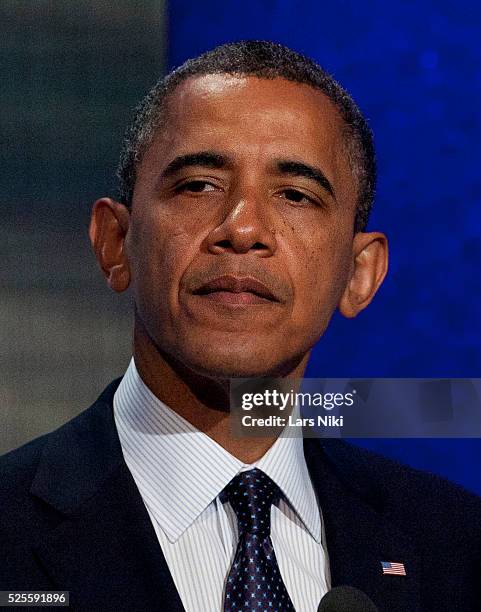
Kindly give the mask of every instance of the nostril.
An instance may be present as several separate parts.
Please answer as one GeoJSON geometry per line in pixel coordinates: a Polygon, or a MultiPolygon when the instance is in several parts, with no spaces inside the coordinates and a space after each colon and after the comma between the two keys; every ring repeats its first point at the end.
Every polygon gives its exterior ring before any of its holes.
{"type": "Polygon", "coordinates": [[[227,240],[223,240],[216,242],[216,246],[223,248],[229,248],[232,246],[230,241],[226,239],[227,240]]]}
{"type": "Polygon", "coordinates": [[[215,241],[208,247],[211,252],[220,253],[229,252],[242,253],[253,252],[264,255],[268,253],[270,249],[266,243],[258,241],[252,242],[242,235],[239,239],[224,239],[215,241]]]}

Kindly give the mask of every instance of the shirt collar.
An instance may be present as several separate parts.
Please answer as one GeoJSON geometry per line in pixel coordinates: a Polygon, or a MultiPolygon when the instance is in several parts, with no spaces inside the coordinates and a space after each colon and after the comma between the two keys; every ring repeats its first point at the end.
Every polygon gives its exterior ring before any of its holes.
{"type": "Polygon", "coordinates": [[[253,464],[247,465],[232,455],[206,434],[200,431],[156,397],[145,384],[139,375],[133,358],[114,396],[114,416],[125,460],[134,477],[145,504],[156,519],[170,541],[174,542],[185,531],[241,470],[256,467],[264,471],[280,488],[293,508],[316,541],[321,542],[321,522],[315,494],[304,457],[302,435],[286,428],[262,458],[253,464]]]}

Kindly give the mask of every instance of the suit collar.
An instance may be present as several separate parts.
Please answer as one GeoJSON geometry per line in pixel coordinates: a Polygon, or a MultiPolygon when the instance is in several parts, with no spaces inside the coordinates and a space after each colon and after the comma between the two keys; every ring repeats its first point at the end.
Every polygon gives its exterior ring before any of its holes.
{"type": "Polygon", "coordinates": [[[114,424],[112,410],[112,397],[121,379],[117,379],[108,386],[93,405],[63,426],[48,435],[37,471],[31,487],[31,493],[64,514],[74,513],[87,500],[96,494],[102,487],[123,464],[123,458],[120,444],[114,424]]]}

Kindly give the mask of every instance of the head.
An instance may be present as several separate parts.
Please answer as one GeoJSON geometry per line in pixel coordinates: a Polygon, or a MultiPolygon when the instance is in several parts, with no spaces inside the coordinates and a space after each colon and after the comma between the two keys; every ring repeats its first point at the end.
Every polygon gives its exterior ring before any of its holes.
{"type": "Polygon", "coordinates": [[[135,304],[136,327],[155,350],[196,372],[213,377],[283,375],[306,363],[311,349],[324,332],[336,307],[347,317],[354,317],[368,305],[387,273],[387,244],[384,234],[366,231],[375,186],[375,162],[371,131],[356,105],[345,91],[314,62],[282,46],[262,41],[227,44],[188,62],[160,81],[142,102],[127,134],[119,170],[120,198],[102,198],[94,204],[90,233],[97,257],[110,286],[117,292],[132,288],[135,304]]]}

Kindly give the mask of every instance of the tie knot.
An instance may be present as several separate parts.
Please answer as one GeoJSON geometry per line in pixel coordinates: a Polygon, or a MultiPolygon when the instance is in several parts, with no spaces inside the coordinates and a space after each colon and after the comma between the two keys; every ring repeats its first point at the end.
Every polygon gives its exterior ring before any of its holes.
{"type": "Polygon", "coordinates": [[[240,535],[244,533],[256,534],[258,538],[266,538],[270,533],[270,513],[272,504],[280,498],[282,494],[280,489],[262,470],[254,469],[240,473],[230,481],[223,491],[224,497],[229,501],[237,516],[240,535]]]}

